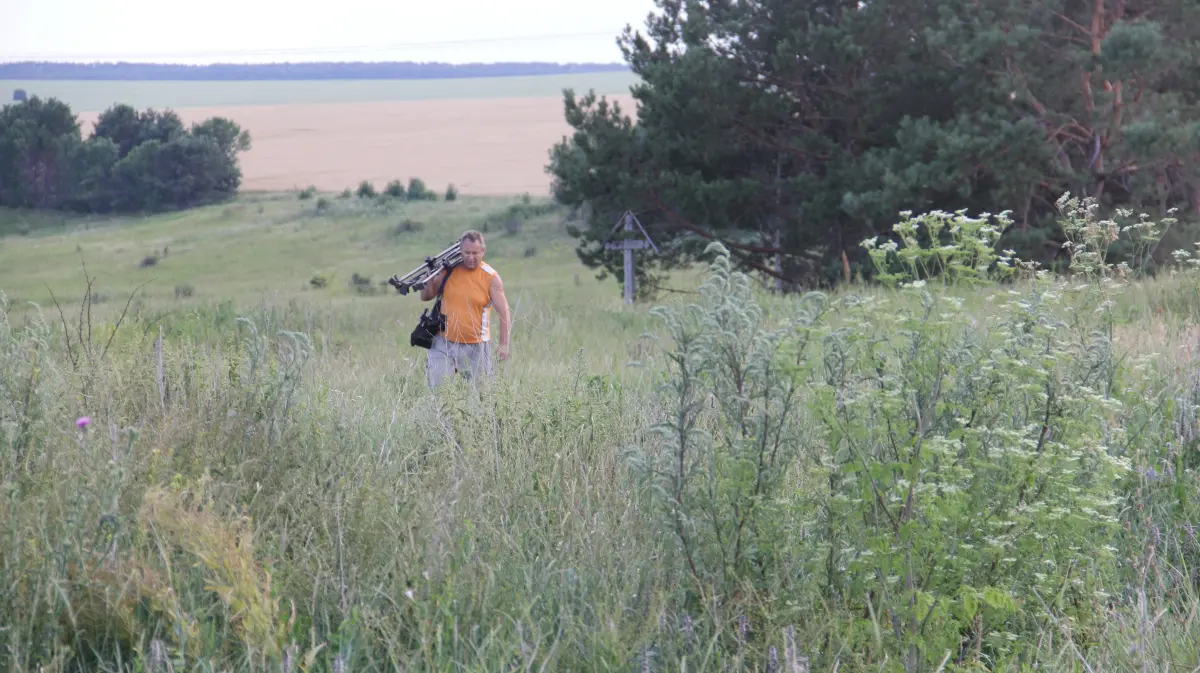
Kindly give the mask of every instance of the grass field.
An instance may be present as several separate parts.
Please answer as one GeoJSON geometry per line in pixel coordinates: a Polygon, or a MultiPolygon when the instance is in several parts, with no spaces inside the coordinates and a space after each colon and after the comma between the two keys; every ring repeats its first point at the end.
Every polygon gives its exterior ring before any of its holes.
{"type": "Polygon", "coordinates": [[[529,355],[553,353],[565,362],[582,347],[591,363],[619,369],[644,321],[622,307],[620,287],[610,279],[603,284],[576,261],[561,210],[545,215],[519,197],[461,197],[456,202],[406,203],[325,195],[330,209],[319,213],[315,199],[299,200],[296,194],[251,195],[236,203],[177,214],[129,220],[52,219],[42,215],[9,213],[0,218],[0,232],[28,232],[27,236],[5,238],[0,246],[0,288],[22,315],[31,301],[48,310],[53,299],[79,302],[85,270],[96,279],[93,291],[102,301],[93,305],[98,318],[122,309],[131,292],[137,289],[137,308],[177,316],[210,311],[227,302],[240,307],[287,307],[299,302],[326,315],[346,316],[341,307],[351,307],[355,325],[337,338],[371,341],[375,347],[384,345],[398,358],[413,355],[406,339],[422,309],[429,307],[413,295],[402,297],[382,282],[415,268],[426,255],[438,253],[469,227],[480,229],[488,236],[488,258],[503,273],[516,317],[515,334],[526,332],[537,340],[515,348],[528,354],[512,363],[525,369],[537,363],[529,355]],[[594,324],[583,342],[569,336],[571,317],[594,324]],[[514,215],[522,229],[512,234],[503,227],[514,215]],[[319,290],[311,282],[318,276],[327,284],[319,290]],[[355,275],[367,281],[353,284],[355,275]],[[156,263],[142,266],[148,257],[156,263]]]}
{"type": "MultiPolygon", "coordinates": [[[[254,194],[230,204],[143,219],[105,220],[0,212],[0,290],[8,297],[0,328],[0,666],[9,671],[139,670],[160,671],[760,671],[1195,670],[1200,663],[1200,543],[1196,542],[1200,389],[1198,273],[1133,282],[1110,267],[1082,262],[1075,279],[965,277],[949,285],[844,288],[828,295],[772,298],[721,264],[677,276],[659,311],[623,306],[615,283],[597,281],[573,259],[564,212],[535,199],[465,196],[456,202],[408,203],[330,196],[325,212],[294,194],[254,194]],[[488,230],[488,259],[502,272],[515,314],[513,358],[476,392],[460,382],[431,392],[422,383],[422,352],[406,344],[421,302],[379,288],[386,276],[407,271],[468,227],[488,230]],[[83,305],[83,260],[94,283],[91,305],[83,305]]],[[[1095,226],[1073,231],[1094,245],[1095,226]]],[[[962,238],[979,232],[960,221],[962,238]]]]}
{"type": "Polygon", "coordinates": [[[0,93],[5,101],[14,89],[23,88],[30,95],[57,98],[66,102],[77,112],[98,112],[119,101],[140,108],[198,108],[297,105],[328,103],[382,103],[412,101],[529,98],[560,98],[563,88],[573,88],[579,91],[594,89],[600,94],[625,94],[638,79],[635,74],[624,71],[576,74],[478,78],[402,80],[254,81],[140,81],[0,80],[0,93]]]}
{"type": "Polygon", "coordinates": [[[0,93],[23,87],[32,95],[53,96],[69,103],[78,114],[86,135],[100,112],[117,101],[140,108],[174,109],[187,124],[215,115],[231,118],[252,134],[253,148],[241,157],[245,189],[271,191],[315,186],[323,190],[339,191],[366,179],[382,185],[391,180],[418,176],[439,190],[451,182],[464,191],[479,195],[547,194],[549,178],[544,171],[550,147],[571,131],[563,119],[562,90],[570,87],[581,93],[592,90],[620,101],[626,111],[635,109],[629,90],[637,76],[627,73],[588,73],[584,74],[445,80],[212,82],[0,81],[0,93]]]}
{"type": "MultiPolygon", "coordinates": [[[[1110,226],[1071,206],[1061,223],[1078,250],[1069,277],[1051,277],[973,257],[995,241],[979,221],[955,219],[955,243],[934,251],[901,246],[902,283],[778,298],[738,273],[713,249],[710,266],[677,273],[655,305],[623,306],[619,285],[580,266],[567,233],[570,213],[543,200],[545,151],[563,132],[558,88],[620,90],[628,83],[608,76],[476,82],[122,84],[125,103],[177,109],[186,120],[225,113],[252,131],[256,148],[242,159],[247,190],[234,202],[152,217],[103,218],[0,210],[0,671],[92,671],[757,671],[1192,671],[1200,668],[1200,257],[1149,278],[1102,262],[1110,226]],[[460,380],[431,392],[423,381],[424,352],[407,344],[424,304],[384,285],[471,228],[486,232],[488,261],[501,272],[514,315],[512,357],[475,390],[460,380]],[[456,201],[418,202],[341,195],[346,187],[413,177],[440,193],[452,181],[463,192],[456,201]],[[919,264],[940,264],[951,273],[931,283],[911,282],[919,264]],[[327,191],[307,197],[281,190],[313,184],[327,191]]],[[[56,84],[78,111],[103,104],[107,83],[56,84]]]]}

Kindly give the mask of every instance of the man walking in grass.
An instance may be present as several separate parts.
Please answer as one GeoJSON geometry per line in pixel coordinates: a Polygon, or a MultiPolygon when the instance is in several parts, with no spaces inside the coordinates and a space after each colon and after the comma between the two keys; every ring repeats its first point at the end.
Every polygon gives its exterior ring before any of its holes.
{"type": "Polygon", "coordinates": [[[434,338],[426,363],[426,375],[430,387],[437,387],[448,375],[459,372],[472,381],[492,374],[491,331],[490,311],[494,308],[499,318],[499,341],[496,354],[500,360],[507,360],[509,353],[510,314],[501,278],[495,269],[483,261],[485,250],[484,236],[479,231],[469,230],[460,237],[461,262],[448,273],[444,269],[426,284],[419,295],[423,301],[430,301],[442,292],[442,311],[446,319],[445,329],[434,338]]]}

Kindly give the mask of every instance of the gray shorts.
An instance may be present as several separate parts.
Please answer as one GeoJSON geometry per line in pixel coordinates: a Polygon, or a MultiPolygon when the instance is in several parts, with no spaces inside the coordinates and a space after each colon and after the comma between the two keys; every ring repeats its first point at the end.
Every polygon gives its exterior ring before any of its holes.
{"type": "Polygon", "coordinates": [[[476,344],[465,344],[448,341],[444,336],[439,334],[434,339],[428,354],[426,365],[427,382],[431,388],[440,384],[446,376],[461,372],[468,380],[476,380],[485,375],[492,376],[492,362],[489,341],[476,344]]]}

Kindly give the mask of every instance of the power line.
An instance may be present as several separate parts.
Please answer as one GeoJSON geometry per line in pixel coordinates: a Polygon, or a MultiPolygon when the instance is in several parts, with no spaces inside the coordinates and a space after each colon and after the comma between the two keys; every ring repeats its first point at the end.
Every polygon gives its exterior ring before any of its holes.
{"type": "Polygon", "coordinates": [[[566,33],[431,41],[358,45],[232,50],[218,50],[183,52],[131,53],[127,52],[121,55],[110,52],[102,55],[95,53],[57,54],[53,55],[26,53],[22,54],[0,53],[0,61],[77,60],[119,60],[123,58],[155,59],[204,58],[234,55],[242,56],[299,55],[338,53],[350,53],[366,51],[390,51],[432,47],[573,39],[588,37],[616,37],[622,30],[566,33]]]}

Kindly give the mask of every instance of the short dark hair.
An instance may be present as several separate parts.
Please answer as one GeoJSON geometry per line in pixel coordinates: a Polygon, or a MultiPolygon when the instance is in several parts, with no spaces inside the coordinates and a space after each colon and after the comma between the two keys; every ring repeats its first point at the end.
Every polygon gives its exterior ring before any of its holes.
{"type": "Polygon", "coordinates": [[[485,238],[481,232],[474,230],[465,231],[460,238],[460,243],[470,241],[478,242],[482,246],[486,247],[485,238]]]}

